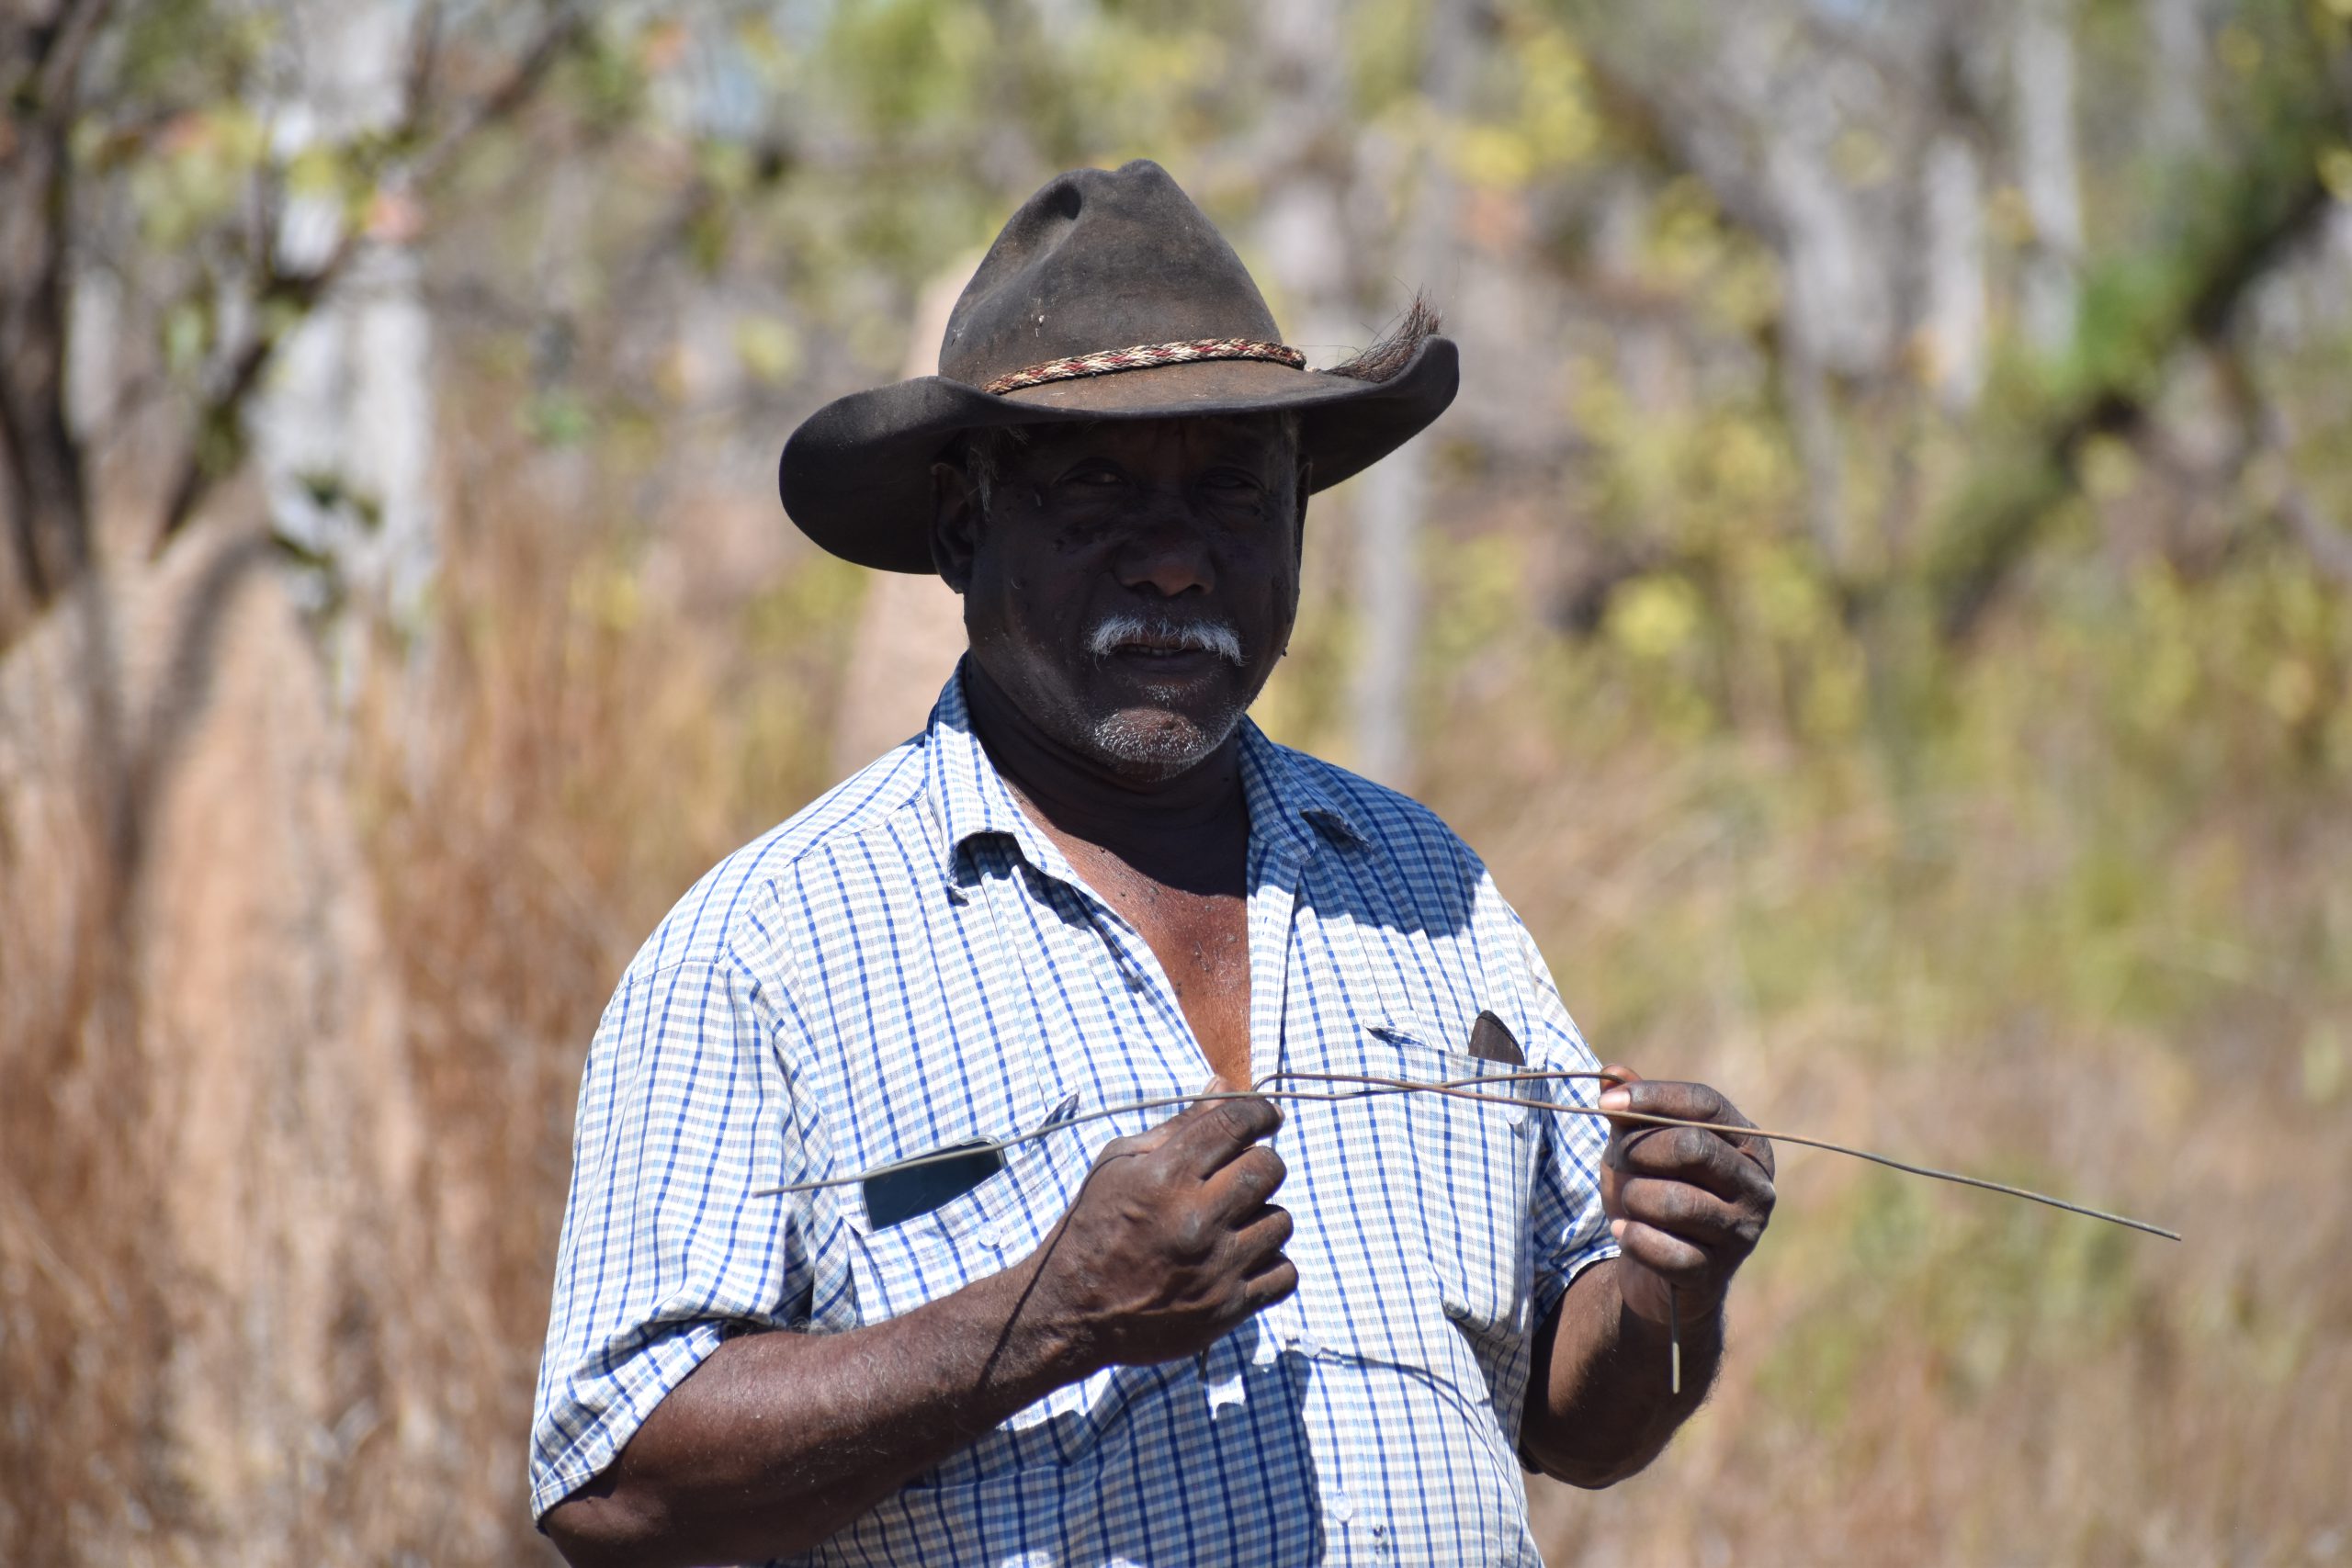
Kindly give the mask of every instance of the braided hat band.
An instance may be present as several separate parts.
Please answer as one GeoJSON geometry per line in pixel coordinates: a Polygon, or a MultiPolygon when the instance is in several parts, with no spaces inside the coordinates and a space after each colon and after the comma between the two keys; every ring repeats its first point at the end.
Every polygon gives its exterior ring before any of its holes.
{"type": "Polygon", "coordinates": [[[1050,382],[1103,375],[1131,369],[1196,361],[1250,359],[1281,364],[1295,369],[1305,369],[1306,357],[1302,352],[1284,344],[1235,338],[1199,340],[1147,344],[1048,361],[1001,376],[987,383],[982,389],[989,394],[999,395],[1050,382]]]}

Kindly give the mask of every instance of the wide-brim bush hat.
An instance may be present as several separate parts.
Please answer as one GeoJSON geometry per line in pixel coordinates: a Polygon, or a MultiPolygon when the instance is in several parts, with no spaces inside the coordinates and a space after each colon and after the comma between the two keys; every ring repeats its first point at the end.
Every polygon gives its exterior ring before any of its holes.
{"type": "Polygon", "coordinates": [[[1114,170],[1086,169],[1057,175],[1014,212],[956,304],[939,353],[939,373],[848,395],[823,406],[793,431],[782,452],[778,487],[788,516],[827,551],[865,566],[905,572],[932,572],[933,464],[963,432],[1057,423],[1295,412],[1313,490],[1354,475],[1423,429],[1449,405],[1458,387],[1458,354],[1418,302],[1404,327],[1346,364],[1317,372],[1283,341],[1261,293],[1228,243],[1163,169],[1146,160],[1114,170]]]}

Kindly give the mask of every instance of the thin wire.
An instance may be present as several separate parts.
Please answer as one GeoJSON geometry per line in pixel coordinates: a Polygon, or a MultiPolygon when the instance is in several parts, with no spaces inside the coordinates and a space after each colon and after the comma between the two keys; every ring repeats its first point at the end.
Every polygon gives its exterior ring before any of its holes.
{"type": "Polygon", "coordinates": [[[885,1172],[893,1174],[1003,1150],[1091,1122],[1148,1110],[1233,1100],[1261,1099],[1305,1102],[1337,1102],[1401,1094],[1422,1093],[1657,1127],[1686,1127],[1826,1150],[1912,1175],[2017,1198],[2176,1241],[2182,1239],[2180,1233],[2153,1224],[2016,1186],[1911,1162],[1825,1139],[1770,1129],[1744,1127],[1626,1111],[1608,1111],[1597,1107],[1479,1092],[1473,1085],[1609,1077],[1600,1072],[1544,1070],[1489,1075],[1432,1082],[1366,1075],[1287,1071],[1270,1074],[1250,1090],[1216,1090],[1135,1100],[1060,1119],[1028,1132],[908,1159],[861,1173],[759,1190],[753,1197],[796,1194],[857,1184],[885,1172]],[[1279,1080],[1358,1085],[1355,1089],[1326,1090],[1272,1089],[1262,1086],[1279,1080]]]}
{"type": "MultiPolygon", "coordinates": [[[[1347,1091],[1207,1090],[1128,1100],[1054,1120],[1031,1131],[991,1141],[977,1141],[878,1167],[865,1172],[755,1190],[751,1196],[760,1197],[807,1192],[857,1184],[880,1175],[894,1174],[1004,1150],[1081,1124],[1142,1111],[1234,1100],[1264,1099],[1319,1102],[1342,1101],[1407,1093],[1456,1091],[1475,1083],[1551,1077],[1604,1077],[1600,1073],[1531,1073],[1447,1080],[1439,1083],[1373,1078],[1365,1076],[1276,1072],[1259,1081],[1261,1086],[1283,1077],[1374,1085],[1347,1091]]],[[[1474,1094],[1473,1098],[1499,1104],[1539,1104],[1474,1094]]],[[[1554,1109],[1552,1102],[1543,1101],[1542,1108],[1554,1109]]]]}

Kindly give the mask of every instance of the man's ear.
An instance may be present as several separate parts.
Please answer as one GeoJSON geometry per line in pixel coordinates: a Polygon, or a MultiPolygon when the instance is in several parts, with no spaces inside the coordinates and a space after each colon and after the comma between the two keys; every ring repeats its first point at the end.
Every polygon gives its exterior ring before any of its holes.
{"type": "Polygon", "coordinates": [[[981,510],[971,478],[961,465],[944,462],[933,463],[933,520],[929,542],[935,570],[942,580],[960,596],[970,583],[981,510]]]}

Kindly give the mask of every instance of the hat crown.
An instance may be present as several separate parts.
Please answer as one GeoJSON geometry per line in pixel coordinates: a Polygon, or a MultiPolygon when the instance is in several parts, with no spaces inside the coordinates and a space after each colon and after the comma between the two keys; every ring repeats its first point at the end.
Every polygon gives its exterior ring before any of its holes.
{"type": "Polygon", "coordinates": [[[1279,328],[1238,255],[1200,209],[1158,164],[1139,159],[1114,171],[1088,168],[1058,175],[1029,198],[1008,221],[956,304],[939,354],[940,375],[975,387],[1043,362],[1152,344],[1231,338],[1279,342],[1279,328]]]}

